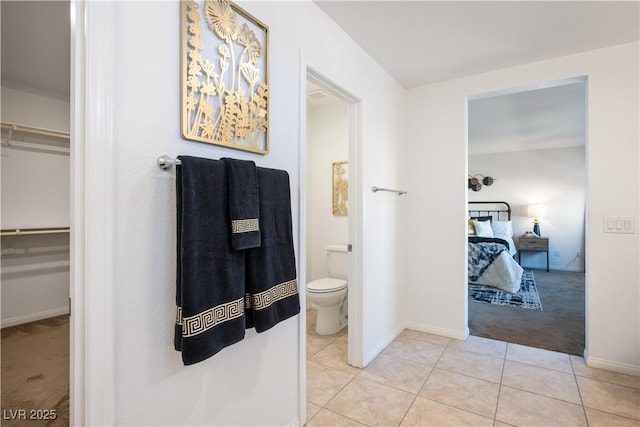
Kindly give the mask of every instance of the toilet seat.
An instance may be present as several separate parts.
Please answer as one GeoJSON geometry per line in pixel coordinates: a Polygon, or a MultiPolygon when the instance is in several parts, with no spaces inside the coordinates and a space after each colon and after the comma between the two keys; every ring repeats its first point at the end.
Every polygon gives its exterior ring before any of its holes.
{"type": "Polygon", "coordinates": [[[307,291],[313,293],[326,293],[339,291],[347,287],[347,281],[342,279],[330,278],[321,278],[308,283],[307,286],[307,291]]]}

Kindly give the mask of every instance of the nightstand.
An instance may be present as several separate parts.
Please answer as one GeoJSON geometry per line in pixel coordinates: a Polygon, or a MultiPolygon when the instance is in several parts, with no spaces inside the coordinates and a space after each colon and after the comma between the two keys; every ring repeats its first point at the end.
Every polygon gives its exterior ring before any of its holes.
{"type": "Polygon", "coordinates": [[[520,236],[518,239],[518,261],[521,265],[521,256],[522,252],[526,251],[533,252],[546,252],[546,260],[547,266],[546,271],[549,272],[549,241],[548,237],[528,237],[520,236]]]}

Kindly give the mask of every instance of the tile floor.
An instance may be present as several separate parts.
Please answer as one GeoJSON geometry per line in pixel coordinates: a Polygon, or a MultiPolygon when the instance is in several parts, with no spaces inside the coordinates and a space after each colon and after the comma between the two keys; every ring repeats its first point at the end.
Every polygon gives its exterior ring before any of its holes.
{"type": "Polygon", "coordinates": [[[307,426],[535,426],[640,426],[640,378],[587,367],[583,358],[570,355],[472,336],[465,342],[420,332],[405,330],[374,360],[363,370],[346,364],[347,344],[347,330],[332,336],[321,336],[314,333],[316,310],[308,310],[307,315],[307,426]]]}

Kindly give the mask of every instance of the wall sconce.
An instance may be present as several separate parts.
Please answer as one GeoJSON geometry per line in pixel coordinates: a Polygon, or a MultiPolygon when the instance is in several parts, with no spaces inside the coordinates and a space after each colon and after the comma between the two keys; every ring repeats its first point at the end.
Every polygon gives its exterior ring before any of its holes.
{"type": "Polygon", "coordinates": [[[468,188],[476,192],[481,190],[483,185],[490,186],[494,183],[494,178],[489,176],[485,176],[481,174],[477,174],[473,176],[469,175],[468,182],[468,188]],[[481,179],[477,178],[481,176],[481,179]]]}

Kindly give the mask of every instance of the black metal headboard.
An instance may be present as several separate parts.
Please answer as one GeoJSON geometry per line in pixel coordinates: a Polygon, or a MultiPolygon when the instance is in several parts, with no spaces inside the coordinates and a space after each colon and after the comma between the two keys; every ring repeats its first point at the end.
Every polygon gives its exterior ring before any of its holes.
{"type": "Polygon", "coordinates": [[[468,211],[470,217],[485,216],[492,216],[494,220],[511,220],[511,213],[512,211],[510,206],[507,202],[501,201],[469,201],[468,211]]]}

